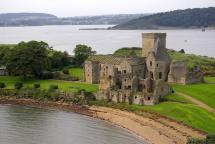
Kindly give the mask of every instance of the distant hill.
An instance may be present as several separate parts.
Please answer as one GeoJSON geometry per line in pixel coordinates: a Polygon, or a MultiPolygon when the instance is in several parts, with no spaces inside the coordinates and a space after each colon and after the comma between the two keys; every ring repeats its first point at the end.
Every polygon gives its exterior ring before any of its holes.
{"type": "Polygon", "coordinates": [[[182,10],[178,10],[167,12],[159,13],[139,18],[130,21],[123,24],[119,24],[119,25],[113,27],[112,29],[123,29],[127,30],[140,29],[153,29],[172,28],[191,28],[210,27],[214,27],[215,25],[215,7],[210,7],[208,8],[199,8],[182,10]]]}
{"type": "Polygon", "coordinates": [[[6,14],[0,14],[0,26],[32,26],[51,25],[100,25],[107,24],[114,25],[127,22],[133,19],[134,19],[148,15],[150,14],[125,14],[111,15],[91,16],[70,17],[66,18],[60,18],[54,15],[42,13],[8,13],[6,14]]]}
{"type": "MultiPolygon", "coordinates": [[[[215,76],[215,58],[205,56],[201,56],[192,54],[188,54],[178,51],[180,52],[170,49],[168,49],[167,52],[170,57],[172,61],[183,61],[187,63],[188,67],[192,68],[193,67],[197,65],[202,69],[205,75],[208,75],[215,76]]],[[[123,48],[119,49],[113,53],[113,56],[120,57],[130,56],[128,55],[133,51],[135,52],[137,56],[141,57],[142,55],[142,48],[134,47],[130,47],[132,48],[123,48]]]]}
{"type": "Polygon", "coordinates": [[[59,23],[59,21],[57,17],[53,15],[49,14],[39,13],[9,13],[5,14],[0,14],[0,26],[31,26],[48,25],[55,24],[59,23]]]}

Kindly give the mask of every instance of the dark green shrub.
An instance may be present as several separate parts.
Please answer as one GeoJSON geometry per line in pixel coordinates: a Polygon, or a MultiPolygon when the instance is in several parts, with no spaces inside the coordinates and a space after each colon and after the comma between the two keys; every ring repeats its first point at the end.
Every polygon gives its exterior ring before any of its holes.
{"type": "Polygon", "coordinates": [[[53,77],[53,73],[49,71],[44,71],[41,73],[39,78],[42,79],[52,79],[53,77]]]}
{"type": "Polygon", "coordinates": [[[49,89],[51,90],[55,90],[58,89],[58,85],[50,85],[49,89]]]}
{"type": "Polygon", "coordinates": [[[62,72],[64,73],[62,74],[69,74],[69,69],[65,68],[64,68],[62,72]]]}
{"type": "Polygon", "coordinates": [[[61,73],[59,72],[55,72],[54,71],[53,76],[54,79],[58,79],[60,77],[61,73]]]}
{"type": "Polygon", "coordinates": [[[67,74],[63,74],[59,72],[55,72],[53,75],[53,78],[59,80],[72,81],[78,81],[79,80],[78,77],[74,77],[67,74]]]}
{"type": "Polygon", "coordinates": [[[187,144],[206,144],[206,143],[205,139],[191,138],[189,138],[187,142],[187,144]]]}
{"type": "Polygon", "coordinates": [[[14,88],[19,90],[20,89],[23,87],[23,83],[19,82],[17,82],[14,84],[14,88]]]}
{"type": "Polygon", "coordinates": [[[34,87],[35,89],[40,88],[40,84],[34,84],[34,87]]]}
{"type": "Polygon", "coordinates": [[[6,87],[5,83],[0,82],[0,88],[5,88],[6,87]]]}
{"type": "Polygon", "coordinates": [[[133,96],[129,96],[128,98],[130,106],[132,104],[133,100],[133,96]]]}
{"type": "Polygon", "coordinates": [[[206,144],[215,144],[215,135],[207,135],[206,140],[206,144]]]}
{"type": "Polygon", "coordinates": [[[185,51],[186,50],[182,49],[178,52],[183,53],[185,53],[185,51]]]}

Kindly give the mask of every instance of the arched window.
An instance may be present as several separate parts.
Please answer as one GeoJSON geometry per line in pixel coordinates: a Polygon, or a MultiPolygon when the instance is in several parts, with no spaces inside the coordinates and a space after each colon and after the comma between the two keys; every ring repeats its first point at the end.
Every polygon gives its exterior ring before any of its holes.
{"type": "Polygon", "coordinates": [[[152,66],[152,61],[150,61],[150,66],[152,66]]]}

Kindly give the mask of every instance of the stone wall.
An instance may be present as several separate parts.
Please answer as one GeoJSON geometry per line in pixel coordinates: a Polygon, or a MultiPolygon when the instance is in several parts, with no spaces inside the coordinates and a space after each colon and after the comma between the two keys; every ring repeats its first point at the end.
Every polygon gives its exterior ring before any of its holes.
{"type": "Polygon", "coordinates": [[[98,62],[90,61],[86,61],[84,67],[84,78],[86,83],[94,84],[98,84],[100,79],[100,64],[98,62]]]}
{"type": "Polygon", "coordinates": [[[143,47],[142,51],[143,57],[147,57],[149,52],[153,50],[152,49],[155,47],[156,41],[159,37],[160,42],[159,45],[160,48],[166,48],[166,33],[143,33],[142,36],[142,49],[143,47]]]}
{"type": "Polygon", "coordinates": [[[165,81],[167,80],[168,73],[169,69],[169,62],[158,60],[156,60],[155,56],[152,52],[147,58],[146,63],[148,69],[148,73],[147,76],[153,78],[151,79],[157,80],[161,79],[165,81]]]}
{"type": "Polygon", "coordinates": [[[203,78],[204,76],[202,71],[197,67],[191,68],[193,69],[188,69],[188,68],[185,62],[173,62],[175,63],[171,63],[170,67],[170,71],[168,77],[168,82],[172,83],[185,84],[199,83],[203,82],[203,78]]]}

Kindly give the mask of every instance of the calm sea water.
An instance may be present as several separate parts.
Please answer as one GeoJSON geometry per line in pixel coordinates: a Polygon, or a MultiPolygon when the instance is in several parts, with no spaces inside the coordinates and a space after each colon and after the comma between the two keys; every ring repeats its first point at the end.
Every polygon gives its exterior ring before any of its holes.
{"type": "Polygon", "coordinates": [[[0,105],[0,144],[146,144],[143,140],[131,134],[124,129],[111,125],[103,121],[92,118],[86,116],[80,115],[74,113],[58,111],[54,110],[49,110],[34,108],[17,106],[5,105],[0,105]]]}
{"type": "Polygon", "coordinates": [[[141,39],[141,33],[146,32],[167,32],[167,48],[178,50],[183,49],[188,53],[194,53],[194,54],[211,56],[215,57],[215,30],[207,30],[206,32],[202,32],[200,29],[194,30],[78,30],[81,28],[104,28],[110,26],[98,25],[83,25],[81,26],[51,26],[29,27],[0,27],[0,44],[12,44],[17,43],[21,41],[38,40],[42,40],[47,42],[57,50],[67,51],[72,54],[75,45],[80,44],[85,44],[90,46],[99,53],[106,54],[112,53],[119,48],[129,46],[136,46],[141,47],[142,40],[141,39]]]}

